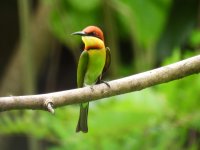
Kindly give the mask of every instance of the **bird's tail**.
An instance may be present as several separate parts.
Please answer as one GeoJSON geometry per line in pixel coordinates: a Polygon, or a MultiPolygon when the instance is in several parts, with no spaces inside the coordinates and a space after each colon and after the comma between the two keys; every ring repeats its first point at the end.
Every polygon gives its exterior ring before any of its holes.
{"type": "Polygon", "coordinates": [[[81,132],[87,133],[88,131],[88,127],[87,120],[88,116],[89,102],[87,103],[81,103],[80,108],[80,113],[78,122],[76,130],[76,132],[83,131],[81,132]]]}

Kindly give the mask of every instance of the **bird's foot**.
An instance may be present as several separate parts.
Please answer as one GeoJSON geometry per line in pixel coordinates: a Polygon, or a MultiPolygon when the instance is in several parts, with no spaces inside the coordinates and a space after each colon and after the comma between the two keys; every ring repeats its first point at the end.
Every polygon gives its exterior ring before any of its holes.
{"type": "Polygon", "coordinates": [[[91,85],[84,84],[85,87],[89,87],[90,88],[93,93],[94,91],[94,87],[95,86],[91,85]]]}
{"type": "Polygon", "coordinates": [[[94,92],[94,88],[92,84],[90,87],[90,88],[92,92],[94,92]]]}
{"type": "Polygon", "coordinates": [[[103,80],[101,80],[100,83],[104,83],[109,89],[110,87],[109,83],[103,80]]]}

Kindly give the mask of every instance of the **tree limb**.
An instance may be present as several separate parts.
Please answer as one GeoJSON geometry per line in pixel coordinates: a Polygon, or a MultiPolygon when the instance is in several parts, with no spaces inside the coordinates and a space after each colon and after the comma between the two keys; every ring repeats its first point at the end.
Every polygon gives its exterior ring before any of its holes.
{"type": "Polygon", "coordinates": [[[57,107],[84,102],[97,100],[99,99],[117,95],[140,90],[159,84],[164,83],[182,78],[190,75],[195,74],[200,72],[200,55],[198,55],[173,64],[169,65],[156,69],[126,77],[108,82],[110,86],[110,88],[104,84],[95,85],[92,91],[90,87],[86,87],[82,88],[69,90],[65,91],[51,93],[38,95],[20,96],[0,97],[0,110],[3,111],[15,109],[36,109],[47,110],[54,114],[52,107],[57,107]]]}

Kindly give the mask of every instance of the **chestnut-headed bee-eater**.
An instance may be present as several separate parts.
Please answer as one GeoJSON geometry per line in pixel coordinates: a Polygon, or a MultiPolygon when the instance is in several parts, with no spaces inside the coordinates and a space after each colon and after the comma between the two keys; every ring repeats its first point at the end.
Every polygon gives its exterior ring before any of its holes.
{"type": "MultiPolygon", "coordinates": [[[[78,32],[72,33],[74,35],[78,35],[82,36],[82,40],[85,46],[84,50],[83,51],[80,56],[78,64],[77,73],[77,82],[78,88],[86,86],[91,86],[98,83],[103,82],[101,79],[103,74],[106,72],[110,65],[111,59],[110,51],[109,48],[105,47],[104,40],[103,31],[102,33],[101,29],[95,26],[89,26],[84,29],[83,30],[78,32]]],[[[80,106],[80,113],[78,122],[76,130],[76,132],[82,131],[83,132],[88,132],[88,122],[87,124],[88,116],[89,102],[85,102],[87,103],[81,103],[80,106]]],[[[105,81],[104,83],[109,86],[105,81]]]]}

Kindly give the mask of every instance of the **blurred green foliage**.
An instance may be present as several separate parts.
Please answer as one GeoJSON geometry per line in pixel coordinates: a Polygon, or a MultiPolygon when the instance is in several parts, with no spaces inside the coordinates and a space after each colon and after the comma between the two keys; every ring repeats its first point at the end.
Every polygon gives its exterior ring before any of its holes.
{"type": "Polygon", "coordinates": [[[126,34],[131,33],[135,38],[135,39],[139,46],[146,49],[150,46],[152,46],[158,39],[163,29],[166,22],[167,17],[169,8],[170,8],[171,0],[155,0],[157,1],[149,0],[145,1],[137,0],[134,1],[128,0],[124,1],[114,1],[114,4],[117,5],[116,9],[120,15],[118,17],[120,21],[120,23],[125,27],[121,29],[123,33],[124,31],[126,34]],[[131,28],[133,28],[133,32],[129,32],[131,28]],[[123,18],[125,17],[126,19],[123,18]]]}
{"type": "MultiPolygon", "coordinates": [[[[180,80],[161,85],[141,91],[113,97],[103,100],[90,103],[89,124],[90,131],[86,134],[79,134],[75,133],[75,128],[78,115],[78,108],[73,106],[69,106],[62,108],[56,109],[56,115],[51,115],[46,112],[38,111],[36,116],[32,111],[26,111],[24,112],[16,118],[11,118],[4,115],[0,122],[0,127],[1,133],[9,134],[10,133],[22,133],[34,136],[40,139],[47,139],[56,144],[49,150],[80,149],[132,149],[167,149],[169,148],[175,150],[183,149],[185,147],[189,149],[197,149],[198,140],[193,140],[194,136],[190,135],[190,132],[198,133],[200,129],[199,92],[200,86],[200,79],[197,74],[180,80]],[[188,140],[193,142],[187,145],[188,140]]],[[[180,53],[179,49],[176,49],[171,57],[165,60],[164,64],[169,64],[180,60],[180,53]]],[[[13,111],[10,115],[13,113],[21,113],[18,111],[13,111]]]]}
{"type": "MultiPolygon", "coordinates": [[[[40,111],[36,112],[32,111],[12,111],[1,115],[0,126],[1,134],[21,134],[21,133],[41,139],[46,139],[54,144],[48,149],[53,150],[77,149],[86,150],[88,149],[119,150],[123,149],[128,150],[132,149],[141,150],[156,150],[171,149],[175,150],[186,149],[194,150],[199,149],[200,123],[200,113],[199,109],[200,103],[200,79],[199,75],[194,75],[186,78],[136,92],[113,97],[101,101],[91,102],[89,116],[89,131],[87,134],[75,133],[75,129],[78,117],[79,107],[72,106],[56,109],[56,115],[51,115],[46,112],[40,111]]],[[[169,12],[173,12],[171,7],[174,3],[170,0],[111,0],[107,3],[106,0],[89,0],[85,1],[77,0],[52,0],[48,2],[53,9],[49,21],[49,25],[50,29],[57,39],[73,51],[75,51],[74,47],[77,47],[77,43],[82,41],[77,38],[72,38],[70,35],[72,31],[78,31],[89,25],[96,25],[106,29],[105,16],[105,12],[112,12],[114,20],[112,24],[117,37],[117,44],[124,40],[128,39],[129,46],[123,45],[124,48],[133,52],[132,61],[129,65],[125,65],[117,59],[120,64],[117,76],[123,76],[138,71],[136,68],[143,70],[155,67],[156,63],[161,63],[157,65],[166,65],[197,54],[200,42],[200,31],[189,24],[184,24],[180,31],[185,33],[177,32],[175,37],[169,36],[172,34],[167,34],[170,29],[177,30],[172,27],[178,27],[175,20],[174,24],[169,23],[170,15],[174,21],[173,15],[169,12]],[[184,40],[180,42],[179,38],[184,39],[186,32],[184,32],[186,28],[191,31],[190,35],[185,43],[193,48],[192,50],[186,47],[182,48],[182,44],[184,40]],[[165,49],[164,56],[155,48],[160,44],[165,49]],[[108,5],[109,11],[105,11],[104,5],[108,5]],[[168,46],[168,44],[175,47],[168,46]]],[[[111,48],[112,53],[121,53],[112,48],[111,48]]],[[[180,9],[183,4],[179,1],[180,9]]],[[[188,21],[189,15],[184,18],[188,21]]],[[[109,33],[107,33],[107,39],[109,39],[109,33]]],[[[107,31],[113,30],[109,27],[107,31]]]]}
{"type": "MultiPolygon", "coordinates": [[[[51,16],[50,25],[51,30],[54,34],[58,38],[69,47],[73,48],[76,47],[78,40],[70,37],[71,31],[76,31],[80,30],[89,25],[95,25],[99,26],[105,30],[105,31],[116,32],[115,36],[120,36],[119,38],[129,38],[130,42],[134,42],[133,46],[128,48],[137,56],[132,61],[132,67],[135,67],[135,71],[139,71],[147,69],[152,68],[155,63],[154,57],[156,48],[155,50],[156,43],[161,35],[161,34],[164,29],[168,16],[171,4],[171,0],[148,0],[144,1],[138,0],[131,1],[133,0],[120,1],[112,0],[108,2],[102,0],[87,1],[83,3],[79,0],[70,1],[66,0],[54,1],[56,0],[51,0],[52,5],[56,6],[51,16]],[[112,21],[112,25],[108,27],[105,26],[109,19],[110,14],[114,18],[112,21]],[[140,59],[146,58],[147,63],[141,63],[140,59]],[[113,25],[118,26],[118,28],[111,26],[113,25]],[[108,18],[108,20],[105,19],[108,18]]],[[[108,33],[106,34],[106,38],[110,42],[110,38],[108,33]]],[[[110,45],[111,49],[116,46],[110,45]]],[[[110,44],[114,42],[112,38],[110,44]]],[[[118,39],[118,37],[114,38],[118,39]]]]}

